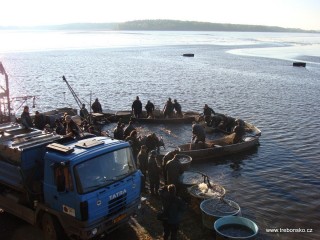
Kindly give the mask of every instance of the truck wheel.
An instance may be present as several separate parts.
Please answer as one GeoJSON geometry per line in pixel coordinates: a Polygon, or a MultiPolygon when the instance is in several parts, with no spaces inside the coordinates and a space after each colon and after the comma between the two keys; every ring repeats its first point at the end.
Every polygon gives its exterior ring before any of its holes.
{"type": "Polygon", "coordinates": [[[57,219],[50,214],[46,213],[45,212],[42,218],[42,227],[44,235],[44,239],[47,240],[57,240],[62,239],[62,229],[57,219]]]}

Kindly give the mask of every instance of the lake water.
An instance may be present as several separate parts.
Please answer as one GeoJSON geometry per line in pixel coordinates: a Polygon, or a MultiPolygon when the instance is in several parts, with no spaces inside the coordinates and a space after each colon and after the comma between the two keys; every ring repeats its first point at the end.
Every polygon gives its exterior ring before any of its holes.
{"type": "MultiPolygon", "coordinates": [[[[241,207],[242,215],[256,222],[260,229],[260,239],[319,239],[320,213],[320,163],[319,131],[320,123],[319,99],[320,87],[320,34],[273,33],[197,32],[19,32],[6,32],[0,32],[0,59],[7,71],[10,81],[11,97],[36,96],[35,106],[34,110],[50,110],[57,107],[71,106],[76,107],[76,103],[62,79],[63,74],[84,103],[90,104],[90,100],[98,97],[104,109],[121,110],[128,110],[137,94],[144,104],[151,99],[161,110],[168,97],[175,98],[180,102],[184,111],[201,111],[205,102],[217,112],[225,113],[252,123],[262,130],[259,147],[249,152],[210,162],[192,165],[193,169],[204,172],[227,189],[227,198],[237,202],[241,207]],[[307,68],[292,67],[292,61],[307,61],[307,68]],[[195,53],[195,58],[182,57],[183,53],[195,53]],[[240,168],[233,168],[234,164],[238,164],[240,168]],[[269,231],[280,231],[273,234],[269,231]]],[[[172,147],[191,139],[191,125],[176,126],[162,125],[158,134],[162,135],[167,145],[172,147]]],[[[34,105],[31,98],[25,102],[17,97],[14,103],[15,110],[19,115],[22,105],[34,105]]]]}

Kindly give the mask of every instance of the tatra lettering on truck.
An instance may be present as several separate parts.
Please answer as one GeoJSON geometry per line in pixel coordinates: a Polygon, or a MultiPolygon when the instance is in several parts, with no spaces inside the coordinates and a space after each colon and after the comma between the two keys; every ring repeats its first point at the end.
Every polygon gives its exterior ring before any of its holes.
{"type": "Polygon", "coordinates": [[[112,200],[122,195],[127,194],[125,193],[127,192],[125,188],[123,191],[120,191],[114,194],[109,196],[109,199],[112,200]]]}
{"type": "Polygon", "coordinates": [[[127,222],[132,215],[137,211],[140,204],[141,192],[141,182],[142,174],[136,167],[131,148],[129,143],[105,137],[99,137],[92,135],[87,136],[83,139],[77,140],[53,134],[48,134],[36,129],[23,129],[18,124],[9,123],[0,125],[0,208],[32,224],[42,228],[46,239],[63,239],[67,237],[71,239],[90,239],[112,231],[122,224],[127,222]]]}

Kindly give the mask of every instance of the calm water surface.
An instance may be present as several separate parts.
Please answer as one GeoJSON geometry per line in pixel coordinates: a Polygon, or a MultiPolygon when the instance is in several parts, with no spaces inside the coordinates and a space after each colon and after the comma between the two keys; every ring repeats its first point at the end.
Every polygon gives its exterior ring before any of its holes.
{"type": "MultiPolygon", "coordinates": [[[[134,98],[138,95],[144,104],[150,99],[161,109],[168,97],[178,98],[184,110],[200,111],[206,102],[218,112],[223,112],[235,117],[241,118],[254,124],[262,130],[259,147],[249,152],[221,159],[217,162],[209,162],[192,165],[193,169],[203,171],[226,188],[228,198],[237,202],[241,207],[243,216],[250,218],[259,225],[261,239],[320,239],[320,214],[319,141],[320,113],[319,108],[320,78],[320,36],[315,34],[223,33],[165,33],[143,33],[97,33],[93,34],[79,33],[65,34],[51,33],[35,38],[28,36],[24,46],[11,44],[7,49],[1,49],[0,59],[6,68],[10,79],[12,97],[36,95],[36,106],[34,110],[47,110],[68,105],[77,106],[61,77],[65,75],[83,102],[89,104],[91,99],[98,97],[105,109],[122,110],[129,109],[134,98]],[[312,233],[267,233],[272,228],[299,229],[303,230],[312,229],[312,233]],[[307,62],[307,68],[291,67],[294,60],[302,60],[307,62]],[[195,53],[195,58],[183,58],[182,53],[195,53]],[[240,168],[232,169],[233,163],[239,164],[240,168]]],[[[155,130],[165,139],[167,146],[174,147],[180,143],[191,141],[191,125],[178,126],[162,125],[155,130]]],[[[17,113],[21,104],[32,105],[32,99],[25,102],[15,101],[14,105],[17,113]]],[[[12,36],[5,35],[8,43],[12,36]]],[[[112,129],[112,125],[105,128],[112,129]]]]}

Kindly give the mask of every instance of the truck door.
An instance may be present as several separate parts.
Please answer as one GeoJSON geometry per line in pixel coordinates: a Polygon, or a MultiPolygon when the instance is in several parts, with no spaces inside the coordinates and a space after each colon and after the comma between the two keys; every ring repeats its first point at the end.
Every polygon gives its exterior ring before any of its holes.
{"type": "Polygon", "coordinates": [[[53,171],[54,183],[50,191],[47,191],[47,196],[52,208],[60,212],[76,217],[76,208],[79,204],[76,203],[77,199],[76,194],[74,190],[74,185],[69,165],[58,164],[53,167],[53,171]]]}

